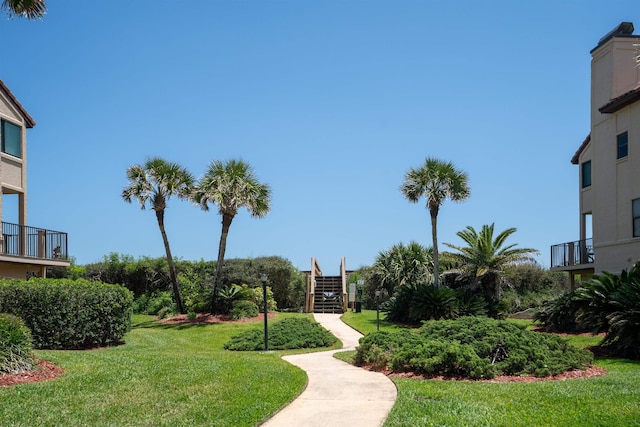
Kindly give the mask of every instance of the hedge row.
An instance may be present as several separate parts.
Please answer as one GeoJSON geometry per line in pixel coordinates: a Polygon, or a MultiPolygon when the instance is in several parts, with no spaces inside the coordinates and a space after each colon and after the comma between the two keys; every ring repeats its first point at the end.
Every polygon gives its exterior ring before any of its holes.
{"type": "Polygon", "coordinates": [[[32,279],[28,281],[14,280],[0,281],[0,312],[10,313],[20,317],[31,331],[34,347],[42,349],[75,349],[114,345],[120,342],[126,332],[130,329],[133,294],[122,286],[84,280],[54,279],[32,279]]]}

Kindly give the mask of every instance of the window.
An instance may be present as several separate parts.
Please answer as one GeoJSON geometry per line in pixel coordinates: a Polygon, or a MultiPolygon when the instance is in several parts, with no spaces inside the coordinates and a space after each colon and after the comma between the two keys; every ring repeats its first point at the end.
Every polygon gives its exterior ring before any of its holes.
{"type": "Polygon", "coordinates": [[[589,161],[582,163],[581,178],[581,184],[582,188],[583,188],[591,186],[591,162],[589,159],[589,161]]]}
{"type": "Polygon", "coordinates": [[[21,128],[18,126],[9,122],[2,120],[1,123],[1,127],[0,131],[1,135],[1,146],[2,152],[12,155],[16,157],[21,157],[21,128]]]}
{"type": "Polygon", "coordinates": [[[627,157],[628,153],[628,134],[629,133],[625,132],[618,135],[617,136],[617,159],[621,159],[622,158],[627,157]]]}
{"type": "Polygon", "coordinates": [[[640,199],[633,199],[632,202],[633,229],[633,237],[640,237],[640,199]]]}

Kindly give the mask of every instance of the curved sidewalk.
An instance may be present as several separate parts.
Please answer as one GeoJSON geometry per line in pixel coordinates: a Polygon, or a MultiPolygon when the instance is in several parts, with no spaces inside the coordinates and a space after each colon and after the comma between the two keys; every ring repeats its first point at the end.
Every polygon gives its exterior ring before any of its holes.
{"type": "Polygon", "coordinates": [[[342,426],[355,427],[365,427],[382,426],[396,399],[397,391],[393,382],[381,373],[372,372],[348,364],[332,357],[335,352],[355,349],[362,335],[342,322],[339,314],[314,314],[315,319],[343,342],[343,349],[322,352],[284,356],[283,359],[301,368],[307,373],[308,383],[304,392],[290,404],[263,424],[264,427],[290,427],[294,426],[315,427],[338,427],[342,426]]]}

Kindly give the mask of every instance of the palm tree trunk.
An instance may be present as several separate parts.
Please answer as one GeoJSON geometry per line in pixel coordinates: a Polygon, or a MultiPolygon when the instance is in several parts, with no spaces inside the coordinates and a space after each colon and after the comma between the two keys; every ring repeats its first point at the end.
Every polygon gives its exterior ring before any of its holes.
{"type": "Polygon", "coordinates": [[[169,269],[169,274],[172,285],[174,296],[178,310],[181,314],[185,313],[184,305],[181,298],[180,293],[179,285],[177,280],[177,276],[169,244],[164,225],[164,210],[156,210],[156,216],[163,240],[164,245],[166,254],[167,261],[169,269]]]}
{"type": "Polygon", "coordinates": [[[437,234],[437,220],[438,208],[430,206],[429,210],[430,212],[432,233],[433,251],[433,259],[434,269],[433,273],[434,277],[434,287],[438,288],[439,284],[439,256],[437,234]]]}
{"type": "Polygon", "coordinates": [[[230,226],[233,219],[233,215],[223,214],[222,217],[222,230],[220,238],[215,278],[211,303],[211,311],[214,315],[218,307],[218,291],[221,284],[222,270],[226,248],[226,242],[230,226]]]}

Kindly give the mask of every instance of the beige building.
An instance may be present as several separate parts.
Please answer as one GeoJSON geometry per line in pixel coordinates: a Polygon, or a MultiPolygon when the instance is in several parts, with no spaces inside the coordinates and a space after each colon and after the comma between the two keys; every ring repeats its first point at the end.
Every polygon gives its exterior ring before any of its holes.
{"type": "Polygon", "coordinates": [[[27,129],[34,127],[35,122],[0,79],[0,187],[1,191],[0,204],[0,221],[1,225],[0,244],[0,277],[26,279],[33,277],[46,277],[46,267],[68,266],[67,235],[68,234],[27,225],[27,174],[26,143],[27,129]],[[2,199],[6,197],[17,197],[17,224],[3,221],[2,199]]]}
{"type": "Polygon", "coordinates": [[[636,65],[637,46],[640,42],[640,36],[633,34],[634,28],[632,23],[624,22],[602,38],[591,52],[591,86],[590,133],[570,161],[579,166],[579,186],[580,240],[552,246],[551,255],[552,269],[572,272],[572,286],[575,279],[604,271],[616,273],[629,268],[640,259],[640,67],[636,65]]]}

